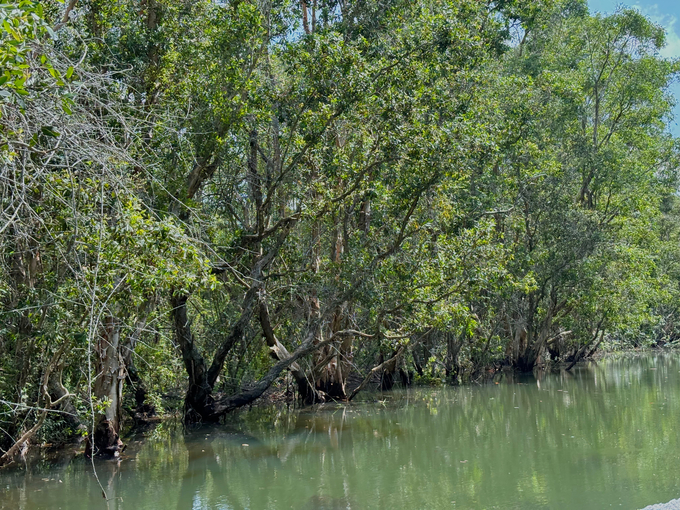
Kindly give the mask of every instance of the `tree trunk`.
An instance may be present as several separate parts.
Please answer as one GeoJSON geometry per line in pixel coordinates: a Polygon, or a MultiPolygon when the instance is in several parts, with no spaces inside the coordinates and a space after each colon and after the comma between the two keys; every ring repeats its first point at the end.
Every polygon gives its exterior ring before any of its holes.
{"type": "Polygon", "coordinates": [[[393,389],[396,382],[397,368],[396,359],[401,351],[399,349],[393,353],[389,360],[395,360],[395,362],[389,362],[387,363],[383,362],[382,355],[380,359],[381,363],[380,366],[382,367],[380,375],[380,391],[389,391],[393,389]]]}
{"type": "Polygon", "coordinates": [[[189,384],[185,398],[184,416],[187,421],[202,421],[212,415],[214,402],[211,394],[213,389],[208,382],[207,369],[205,361],[195,345],[187,314],[186,305],[188,299],[187,295],[173,295],[171,299],[172,313],[176,337],[182,353],[185,367],[189,380],[189,384]]]}
{"type": "Polygon", "coordinates": [[[143,422],[149,418],[156,416],[156,410],[154,406],[147,402],[148,389],[144,381],[139,374],[132,358],[125,361],[126,371],[126,382],[134,392],[135,407],[134,412],[134,418],[136,422],[143,422]]]}
{"type": "Polygon", "coordinates": [[[603,317],[598,324],[594,333],[589,341],[578,349],[576,351],[572,357],[571,362],[566,370],[569,371],[581,360],[592,355],[596,351],[603,339],[604,335],[604,329],[600,329],[606,317],[603,317]],[[598,338],[599,335],[599,339],[587,356],[586,353],[590,347],[598,338]]]}
{"type": "MultiPolygon", "coordinates": [[[[278,339],[275,335],[271,321],[263,290],[260,295],[259,316],[260,322],[263,330],[264,336],[273,358],[279,361],[287,360],[291,355],[287,349],[278,339]]],[[[306,404],[312,404],[319,401],[324,401],[324,399],[316,390],[305,373],[297,363],[292,363],[288,368],[296,382],[301,400],[306,404]]]]}
{"type": "Polygon", "coordinates": [[[245,391],[235,395],[218,399],[215,403],[214,415],[218,418],[224,414],[251,403],[260,397],[280,375],[282,371],[286,370],[300,358],[328,345],[333,339],[329,339],[319,342],[314,342],[318,336],[317,331],[320,327],[320,321],[315,321],[310,325],[309,332],[299,348],[287,358],[278,362],[251,388],[245,391]]]}
{"type": "MultiPolygon", "coordinates": [[[[314,377],[316,381],[316,389],[331,398],[337,400],[347,400],[346,384],[351,365],[352,348],[354,336],[347,335],[342,338],[339,345],[330,345],[317,353],[315,363],[316,367],[314,377]]],[[[344,306],[338,306],[335,311],[331,323],[331,336],[341,330],[341,326],[344,316],[344,306]]]]}
{"type": "Polygon", "coordinates": [[[526,348],[520,355],[515,362],[515,367],[521,372],[532,372],[535,367],[540,355],[540,351],[535,344],[533,344],[526,348]]]}
{"type": "Polygon", "coordinates": [[[114,317],[108,317],[101,331],[96,349],[98,355],[97,360],[97,376],[94,386],[94,395],[100,401],[106,400],[108,404],[102,413],[96,416],[93,434],[93,455],[117,457],[124,446],[119,436],[121,422],[122,400],[122,391],[125,374],[125,369],[120,350],[120,324],[114,317]]]}
{"type": "Polygon", "coordinates": [[[457,380],[460,371],[460,367],[458,357],[463,344],[463,342],[458,340],[454,333],[448,331],[444,333],[447,341],[447,351],[445,363],[445,370],[447,379],[454,384],[457,380]]]}
{"type": "Polygon", "coordinates": [[[395,353],[392,357],[373,368],[366,376],[357,388],[354,389],[348,399],[350,401],[368,384],[372,376],[382,371],[383,372],[394,373],[398,359],[402,356],[405,350],[405,346],[402,345],[395,353]]]}
{"type": "Polygon", "coordinates": [[[49,382],[52,377],[53,370],[60,366],[60,358],[68,347],[68,342],[64,342],[58,351],[52,356],[51,360],[46,366],[39,389],[39,393],[36,408],[42,409],[36,422],[30,429],[21,435],[7,451],[0,455],[0,467],[13,461],[16,454],[24,452],[28,447],[30,439],[37,433],[44,423],[48,413],[52,408],[60,405],[71,396],[67,391],[57,400],[53,401],[50,395],[49,388],[49,382]]]}
{"type": "Polygon", "coordinates": [[[77,430],[86,428],[78,416],[77,410],[71,401],[69,392],[64,386],[62,381],[63,365],[63,359],[49,378],[47,387],[49,396],[52,402],[59,402],[58,409],[63,412],[61,415],[64,421],[72,431],[73,434],[77,430]]]}
{"type": "Polygon", "coordinates": [[[522,372],[531,372],[537,365],[544,353],[553,328],[553,318],[559,306],[552,295],[545,316],[539,321],[536,316],[537,301],[530,300],[529,311],[525,320],[521,321],[522,326],[519,330],[518,354],[514,364],[517,369],[522,372]]]}
{"type": "Polygon", "coordinates": [[[135,403],[134,416],[136,421],[143,421],[148,418],[156,415],[156,411],[153,405],[147,403],[147,396],[148,392],[147,387],[136,368],[133,357],[136,345],[147,323],[147,317],[153,307],[153,301],[149,300],[141,308],[141,315],[136,322],[135,328],[122,349],[124,366],[126,370],[126,384],[134,391],[135,399],[135,403]]]}
{"type": "MultiPolygon", "coordinates": [[[[354,337],[346,334],[342,339],[339,345],[330,345],[325,349],[318,351],[315,361],[315,373],[316,389],[333,399],[340,400],[347,400],[346,386],[349,373],[351,369],[352,355],[354,337]]],[[[336,216],[335,223],[335,229],[331,238],[330,259],[333,263],[338,265],[342,264],[342,256],[348,247],[348,231],[347,224],[349,220],[348,211],[340,210],[337,215],[343,219],[340,221],[336,216]]],[[[346,320],[346,310],[349,305],[347,301],[335,307],[330,326],[330,337],[341,330],[346,320]]]]}

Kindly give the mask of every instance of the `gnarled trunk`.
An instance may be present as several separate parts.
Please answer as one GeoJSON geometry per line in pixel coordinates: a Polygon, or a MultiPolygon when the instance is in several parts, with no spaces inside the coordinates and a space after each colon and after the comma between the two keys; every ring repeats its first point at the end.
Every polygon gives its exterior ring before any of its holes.
{"type": "MultiPolygon", "coordinates": [[[[351,367],[354,335],[344,335],[338,345],[330,345],[316,354],[314,377],[317,390],[333,399],[340,400],[347,400],[346,384],[351,367]]],[[[338,265],[342,264],[342,255],[347,250],[349,213],[341,210],[338,214],[342,217],[342,221],[336,219],[335,230],[331,239],[330,259],[333,263],[338,265]]],[[[345,302],[335,307],[330,326],[330,336],[334,335],[342,329],[346,319],[346,310],[349,304],[345,302]]]]}
{"type": "Polygon", "coordinates": [[[188,297],[184,295],[173,295],[171,299],[172,313],[176,337],[181,349],[184,363],[189,379],[189,384],[185,398],[185,407],[184,412],[186,420],[191,421],[208,420],[213,413],[214,403],[212,396],[212,388],[208,381],[208,373],[206,364],[203,357],[195,346],[186,308],[188,297]]]}
{"type": "MultiPolygon", "coordinates": [[[[353,340],[353,335],[344,335],[337,346],[332,344],[317,352],[314,377],[317,391],[321,392],[331,398],[338,400],[347,400],[346,386],[351,364],[353,340]]],[[[344,307],[338,306],[335,311],[331,324],[331,337],[341,330],[341,324],[344,318],[344,307]]]]}
{"type": "Polygon", "coordinates": [[[508,358],[516,369],[523,372],[531,372],[541,362],[554,330],[554,318],[559,310],[564,308],[566,301],[558,302],[554,290],[550,295],[545,314],[542,318],[538,315],[539,299],[534,296],[530,297],[525,314],[514,320],[514,325],[508,318],[508,330],[514,339],[508,346],[508,358]]]}

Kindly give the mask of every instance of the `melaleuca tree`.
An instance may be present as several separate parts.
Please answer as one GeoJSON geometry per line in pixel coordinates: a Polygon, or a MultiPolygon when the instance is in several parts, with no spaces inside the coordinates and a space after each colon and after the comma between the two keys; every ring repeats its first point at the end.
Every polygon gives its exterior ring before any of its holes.
{"type": "MultiPolygon", "coordinates": [[[[506,333],[512,339],[508,354],[521,369],[531,369],[548,346],[562,344],[568,334],[576,346],[571,356],[579,357],[598,341],[600,330],[611,322],[626,321],[633,309],[617,306],[610,310],[596,288],[629,285],[631,294],[636,283],[614,267],[623,266],[642,275],[653,273],[653,265],[645,271],[638,265],[653,258],[635,256],[633,251],[645,248],[627,227],[640,218],[653,218],[667,187],[661,176],[671,139],[664,131],[664,120],[671,110],[667,88],[676,71],[676,65],[659,57],[658,52],[664,42],[663,31],[638,13],[624,10],[608,17],[569,14],[551,17],[552,23],[542,31],[534,31],[511,60],[511,69],[526,69],[525,103],[511,112],[523,136],[509,148],[507,163],[516,173],[517,213],[514,217],[513,233],[517,275],[532,273],[537,282],[534,291],[514,295],[506,333]],[[564,326],[587,309],[594,295],[603,307],[589,323],[588,332],[564,326]],[[629,267],[625,261],[637,261],[629,267]]],[[[639,308],[645,308],[644,292],[633,299],[639,308]]]]}
{"type": "Polygon", "coordinates": [[[663,125],[671,104],[666,89],[678,66],[657,56],[664,32],[636,12],[623,10],[610,17],[589,16],[584,1],[547,2],[447,0],[163,2],[18,3],[1,45],[6,68],[2,76],[3,272],[2,386],[8,421],[32,434],[48,417],[27,407],[69,406],[74,428],[87,419],[98,450],[116,452],[125,392],[131,414],[140,418],[169,388],[183,393],[187,419],[213,420],[258,398],[287,369],[304,400],[349,399],[378,375],[389,388],[400,370],[404,379],[462,381],[504,361],[528,371],[547,354],[573,363],[622,332],[629,336],[654,327],[656,311],[670,318],[674,287],[672,206],[678,151],[663,125]],[[348,387],[349,373],[360,374],[361,384],[348,387]]]}
{"type": "MultiPolygon", "coordinates": [[[[389,326],[383,310],[372,310],[371,301],[362,308],[357,300],[376,275],[379,283],[372,291],[379,298],[390,284],[386,266],[408,256],[403,249],[414,250],[412,271],[427,254],[414,239],[429,236],[415,220],[433,210],[424,203],[442,181],[454,177],[451,169],[465,152],[460,139],[476,134],[472,119],[462,116],[474,97],[475,80],[471,73],[491,51],[499,25],[485,21],[490,13],[472,4],[438,3],[413,5],[406,16],[385,16],[385,30],[367,37],[344,34],[341,16],[337,24],[319,23],[282,41],[264,39],[247,89],[240,89],[237,101],[246,102],[241,116],[222,124],[214,115],[234,114],[233,98],[215,87],[187,88],[193,107],[186,130],[197,133],[191,147],[199,164],[189,174],[190,197],[208,214],[195,225],[222,245],[214,247],[216,271],[225,273],[223,292],[230,296],[229,301],[205,294],[202,302],[227,304],[209,323],[195,322],[189,330],[186,296],[173,296],[174,324],[190,378],[187,406],[204,419],[217,416],[232,406],[230,398],[215,400],[212,395],[224,366],[239,365],[240,355],[260,329],[280,363],[288,359],[274,322],[285,325],[289,343],[318,345],[336,337],[307,370],[293,368],[302,391],[316,399],[320,392],[346,398],[345,381],[352,357],[352,336],[379,338],[385,328],[397,330],[387,337],[407,337],[403,327],[389,326]],[[202,330],[208,343],[196,336],[202,330]],[[205,228],[207,217],[214,228],[205,228]]],[[[205,67],[200,65],[189,82],[204,83],[205,67]]],[[[404,311],[400,305],[393,310],[398,324],[404,311]]],[[[207,47],[202,59],[212,58],[207,47]]],[[[433,290],[446,282],[432,282],[433,290]]],[[[276,17],[266,15],[261,23],[276,17]]]]}

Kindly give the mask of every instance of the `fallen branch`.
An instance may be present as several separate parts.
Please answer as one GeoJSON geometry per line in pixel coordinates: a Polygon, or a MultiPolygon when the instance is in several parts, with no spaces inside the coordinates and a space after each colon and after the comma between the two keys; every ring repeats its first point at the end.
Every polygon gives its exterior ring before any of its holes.
{"type": "Polygon", "coordinates": [[[215,402],[214,411],[214,415],[218,417],[236,409],[252,403],[264,393],[278,377],[282,371],[286,369],[302,357],[318,349],[335,341],[335,336],[313,345],[313,342],[315,337],[313,328],[302,345],[287,358],[278,362],[250,389],[238,394],[220,399],[215,402]]]}
{"type": "Polygon", "coordinates": [[[359,386],[353,390],[348,399],[350,401],[366,386],[374,374],[384,369],[388,369],[393,370],[399,357],[404,353],[405,347],[403,344],[397,351],[395,355],[389,359],[385,361],[379,365],[373,368],[363,380],[359,386]]]}

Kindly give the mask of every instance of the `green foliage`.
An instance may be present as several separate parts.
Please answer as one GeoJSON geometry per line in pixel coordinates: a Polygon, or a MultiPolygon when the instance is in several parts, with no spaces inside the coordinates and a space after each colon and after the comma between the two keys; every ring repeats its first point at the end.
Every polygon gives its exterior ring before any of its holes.
{"type": "MultiPolygon", "coordinates": [[[[640,338],[678,340],[678,143],[664,130],[673,102],[667,89],[679,71],[678,63],[659,57],[664,31],[636,11],[622,9],[610,16],[589,16],[584,1],[502,1],[486,3],[464,0],[314,2],[304,13],[299,2],[163,2],[90,2],[54,35],[50,8],[28,2],[5,4],[1,47],[2,169],[0,388],[12,401],[38,402],[40,375],[67,341],[74,346],[58,359],[79,414],[85,417],[108,323],[115,322],[122,338],[120,357],[136,369],[155,408],[178,406],[176,396],[198,386],[196,364],[218,367],[219,381],[207,385],[212,393],[236,392],[261,378],[273,365],[263,308],[266,304],[274,336],[291,352],[313,333],[316,340],[339,337],[333,349],[299,360],[300,370],[320,386],[385,362],[382,384],[400,375],[426,384],[482,378],[486,369],[506,363],[527,371],[548,358],[573,362],[605,345],[645,343],[640,338]],[[186,297],[185,315],[178,314],[178,297],[186,297]]],[[[10,427],[22,427],[18,414],[10,427]]]]}
{"type": "MultiPolygon", "coordinates": [[[[31,77],[29,61],[29,53],[33,51],[36,43],[48,29],[43,19],[43,8],[41,4],[25,0],[6,3],[0,6],[0,23],[2,27],[0,38],[0,64],[2,71],[0,78],[0,98],[4,101],[16,99],[16,95],[27,96],[26,83],[31,77]]],[[[41,63],[46,64],[44,58],[41,63]]]]}

